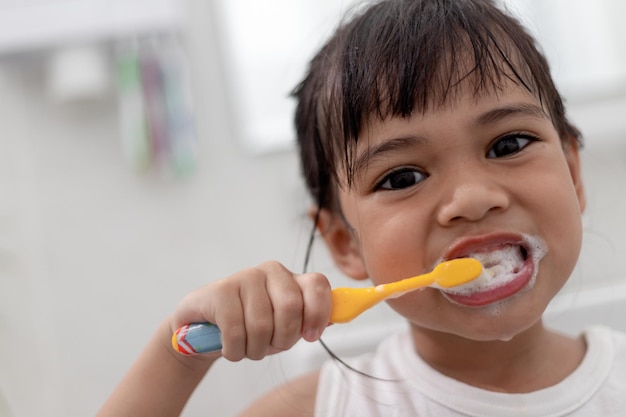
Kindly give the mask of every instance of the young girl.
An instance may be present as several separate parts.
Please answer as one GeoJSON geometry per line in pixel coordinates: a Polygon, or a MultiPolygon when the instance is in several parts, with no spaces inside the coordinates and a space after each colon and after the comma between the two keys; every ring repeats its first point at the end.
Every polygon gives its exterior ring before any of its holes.
{"type": "MultiPolygon", "coordinates": [[[[545,60],[519,22],[498,9],[491,0],[388,0],[373,4],[339,28],[312,61],[307,76],[294,92],[298,102],[296,122],[303,173],[315,204],[311,215],[340,270],[356,280],[370,279],[375,285],[429,271],[440,261],[467,256],[478,258],[494,275],[488,284],[470,292],[429,288],[388,301],[392,308],[409,322],[408,330],[383,342],[376,353],[350,363],[366,376],[329,361],[320,371],[301,377],[252,404],[244,416],[611,416],[623,415],[626,405],[626,337],[599,326],[574,339],[544,328],[541,317],[547,305],[568,279],[578,259],[582,236],[581,217],[585,204],[578,152],[579,132],[569,122],[545,60]]],[[[176,416],[211,365],[221,356],[232,361],[261,358],[291,348],[300,338],[317,341],[327,327],[331,308],[331,284],[319,273],[296,274],[273,261],[209,284],[188,295],[163,325],[98,415],[102,416],[176,416]],[[186,322],[213,322],[222,329],[222,351],[188,358],[175,352],[169,343],[173,332],[186,322]]]]}

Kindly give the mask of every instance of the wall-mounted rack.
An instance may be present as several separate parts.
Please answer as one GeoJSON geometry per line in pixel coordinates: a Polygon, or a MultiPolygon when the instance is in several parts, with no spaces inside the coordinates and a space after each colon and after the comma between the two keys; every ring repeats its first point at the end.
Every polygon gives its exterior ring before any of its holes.
{"type": "Polygon", "coordinates": [[[0,0],[0,55],[19,54],[71,44],[92,42],[157,32],[170,31],[179,27],[181,18],[180,1],[174,0],[77,0],[70,1],[56,0],[0,0]]]}

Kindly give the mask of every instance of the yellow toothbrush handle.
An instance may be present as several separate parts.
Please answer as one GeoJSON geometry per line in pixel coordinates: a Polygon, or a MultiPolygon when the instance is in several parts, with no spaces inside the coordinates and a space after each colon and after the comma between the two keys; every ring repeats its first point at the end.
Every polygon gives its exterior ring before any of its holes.
{"type": "Polygon", "coordinates": [[[421,275],[381,285],[375,288],[379,291],[384,292],[387,296],[395,294],[409,291],[414,290],[418,288],[423,287],[430,285],[434,283],[436,279],[436,275],[432,272],[421,275]]]}
{"type": "Polygon", "coordinates": [[[330,319],[330,323],[345,323],[351,321],[362,312],[366,310],[386,298],[386,293],[376,291],[374,287],[367,287],[365,288],[336,288],[332,290],[332,307],[330,319]]]}
{"type": "Polygon", "coordinates": [[[364,311],[390,296],[397,295],[435,284],[441,287],[447,288],[463,284],[476,278],[481,274],[483,268],[480,262],[471,258],[461,258],[440,263],[431,272],[398,281],[367,288],[337,288],[332,291],[332,304],[331,323],[343,323],[351,321],[364,311]]]}

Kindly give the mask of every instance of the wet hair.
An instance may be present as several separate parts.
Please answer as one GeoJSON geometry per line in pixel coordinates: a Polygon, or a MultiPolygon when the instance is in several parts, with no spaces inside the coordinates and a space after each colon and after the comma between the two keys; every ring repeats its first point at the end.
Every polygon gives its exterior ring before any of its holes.
{"type": "Polygon", "coordinates": [[[406,117],[450,104],[470,85],[475,95],[500,91],[512,82],[536,96],[564,143],[575,141],[581,144],[580,133],[566,118],[563,101],[551,77],[548,63],[533,38],[516,18],[501,9],[491,0],[383,0],[354,11],[351,18],[342,24],[311,61],[306,76],[292,92],[297,101],[295,121],[302,171],[309,191],[318,209],[338,210],[334,195],[337,186],[351,186],[355,151],[362,129],[372,117],[386,118],[392,116],[406,117]]]}
{"type": "MultiPolygon", "coordinates": [[[[568,121],[562,99],[551,77],[548,63],[535,41],[516,18],[496,5],[495,0],[381,0],[355,9],[349,19],[344,22],[311,61],[306,76],[291,94],[297,99],[295,122],[302,172],[309,192],[317,208],[304,262],[304,270],[307,270],[320,213],[323,208],[342,214],[335,196],[338,186],[350,187],[353,181],[353,166],[359,135],[372,118],[407,117],[449,105],[462,94],[472,90],[476,97],[486,93],[499,93],[512,82],[536,97],[551,120],[563,143],[582,143],[580,132],[568,121]]],[[[323,348],[337,361],[350,370],[370,378],[380,379],[352,367],[340,358],[320,339],[323,348]]]]}

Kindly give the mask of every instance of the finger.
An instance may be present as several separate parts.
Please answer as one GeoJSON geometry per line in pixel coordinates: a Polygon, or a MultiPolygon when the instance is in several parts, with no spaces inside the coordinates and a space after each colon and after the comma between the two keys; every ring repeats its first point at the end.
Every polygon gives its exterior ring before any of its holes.
{"type": "Polygon", "coordinates": [[[220,328],[222,344],[222,356],[231,361],[239,361],[245,357],[247,337],[246,332],[244,310],[240,296],[240,290],[239,283],[234,279],[226,279],[212,284],[210,290],[213,295],[211,310],[206,316],[215,318],[209,321],[215,324],[220,328]]]}
{"type": "Polygon", "coordinates": [[[324,275],[317,273],[307,273],[296,277],[303,294],[304,303],[302,333],[302,337],[308,341],[317,341],[325,329],[328,325],[331,313],[332,304],[331,287],[329,281],[324,275]]]}
{"type": "Polygon", "coordinates": [[[246,357],[255,360],[263,359],[268,353],[274,330],[273,308],[267,288],[268,278],[266,272],[255,267],[245,278],[245,284],[241,288],[241,297],[244,313],[246,338],[245,353],[246,357]]]}
{"type": "Polygon", "coordinates": [[[271,342],[272,349],[272,353],[286,350],[292,347],[301,337],[301,333],[303,314],[303,299],[301,290],[294,278],[294,274],[279,263],[274,262],[262,265],[270,275],[271,279],[268,280],[268,292],[270,296],[274,313],[274,330],[271,342]]]}
{"type": "Polygon", "coordinates": [[[239,284],[231,278],[219,280],[203,286],[186,295],[181,301],[171,319],[173,333],[183,325],[194,323],[209,322],[217,325],[220,329],[223,348],[221,352],[226,354],[230,360],[239,360],[244,356],[237,352],[235,347],[244,346],[241,352],[245,352],[245,345],[246,339],[243,309],[239,296],[239,284]]]}

